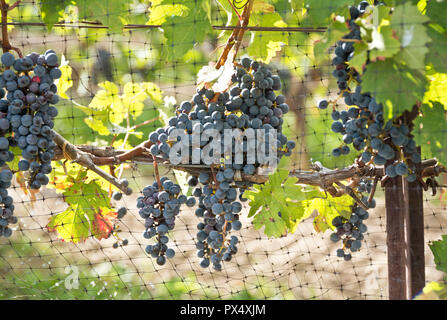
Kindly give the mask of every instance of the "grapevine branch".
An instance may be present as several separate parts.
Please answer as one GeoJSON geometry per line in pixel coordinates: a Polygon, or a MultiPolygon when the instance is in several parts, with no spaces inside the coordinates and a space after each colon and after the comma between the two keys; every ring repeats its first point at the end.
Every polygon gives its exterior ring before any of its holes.
{"type": "Polygon", "coordinates": [[[70,160],[77,163],[82,166],[96,173],[104,179],[114,185],[126,194],[130,194],[130,191],[126,185],[113,176],[97,166],[95,163],[95,156],[84,151],[80,150],[75,146],[69,142],[57,132],[53,131],[55,143],[58,145],[62,154],[65,159],[70,160]]]}
{"type": "Polygon", "coordinates": [[[235,52],[234,57],[236,57],[237,53],[242,41],[245,32],[248,25],[249,21],[250,14],[253,6],[254,0],[248,0],[248,2],[245,6],[242,15],[242,19],[238,19],[237,23],[236,28],[234,28],[232,33],[227,41],[226,45],[216,65],[216,69],[218,69],[225,64],[229,53],[235,45],[235,52]]]}
{"type": "MultiPolygon", "coordinates": [[[[124,162],[131,162],[143,164],[153,165],[153,156],[148,149],[152,144],[150,141],[145,141],[131,150],[125,151],[121,150],[117,150],[111,147],[99,147],[87,145],[83,145],[75,146],[71,144],[58,134],[56,134],[55,141],[59,147],[55,150],[55,160],[67,159],[67,151],[71,152],[68,159],[77,159],[77,163],[84,166],[89,165],[97,170],[99,166],[120,164],[124,162]]],[[[372,167],[355,164],[345,168],[332,170],[328,169],[317,171],[305,171],[297,170],[289,172],[289,176],[298,178],[298,183],[308,185],[318,186],[325,190],[327,190],[338,182],[353,179],[365,177],[376,177],[380,178],[385,176],[385,170],[383,166],[372,167]]],[[[202,172],[211,172],[210,166],[205,165],[183,164],[175,165],[170,163],[164,159],[156,157],[158,164],[173,169],[184,171],[196,176],[202,172]]],[[[421,177],[428,177],[437,176],[447,171],[435,158],[421,161],[421,177]]],[[[262,184],[268,181],[268,176],[259,174],[249,175],[240,172],[241,180],[252,182],[258,184],[262,184]]],[[[109,181],[114,178],[110,176],[105,180],[109,181]]]]}
{"type": "Polygon", "coordinates": [[[9,6],[6,2],[5,0],[0,0],[1,10],[2,35],[2,39],[1,43],[3,52],[7,52],[11,50],[15,50],[21,59],[23,56],[20,49],[15,47],[12,47],[9,41],[8,32],[8,24],[7,20],[8,12],[18,6],[21,1],[16,1],[13,5],[9,6]]]}

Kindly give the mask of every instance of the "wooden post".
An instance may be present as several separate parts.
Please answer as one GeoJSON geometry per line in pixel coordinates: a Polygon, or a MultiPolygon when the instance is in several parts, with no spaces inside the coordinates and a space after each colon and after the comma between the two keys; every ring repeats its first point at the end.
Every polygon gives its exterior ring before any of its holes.
{"type": "MultiPolygon", "coordinates": [[[[409,219],[408,223],[409,245],[410,263],[411,271],[409,280],[411,285],[409,293],[411,298],[421,291],[425,285],[425,255],[424,250],[425,246],[424,237],[424,222],[423,199],[423,189],[421,185],[418,181],[408,183],[409,207],[409,219]]],[[[420,147],[418,150],[420,155],[420,147]]]]}
{"type": "Polygon", "coordinates": [[[399,176],[389,180],[386,184],[385,189],[386,222],[387,234],[388,279],[389,293],[389,300],[403,300],[407,299],[407,270],[408,266],[407,257],[407,243],[405,238],[406,230],[405,224],[406,220],[405,218],[406,214],[405,201],[403,190],[403,178],[399,176]]]}
{"type": "Polygon", "coordinates": [[[386,184],[385,189],[385,201],[386,211],[387,233],[388,272],[389,300],[403,300],[410,299],[424,287],[425,283],[424,236],[423,207],[423,189],[419,182],[408,183],[406,179],[398,176],[389,180],[386,184]]]}

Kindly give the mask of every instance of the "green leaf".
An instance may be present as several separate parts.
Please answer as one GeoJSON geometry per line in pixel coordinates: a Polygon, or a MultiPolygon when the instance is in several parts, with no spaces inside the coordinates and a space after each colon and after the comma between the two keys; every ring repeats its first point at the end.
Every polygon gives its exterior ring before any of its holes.
{"type": "MultiPolygon", "coordinates": [[[[345,34],[349,31],[345,23],[337,21],[332,21],[328,26],[328,28],[323,35],[321,39],[317,40],[314,44],[314,53],[315,59],[317,64],[319,64],[326,60],[328,56],[328,49],[332,46],[338,41],[343,38],[345,34]]],[[[357,57],[357,50],[356,55],[357,57]]]]}
{"type": "Polygon", "coordinates": [[[57,87],[57,92],[59,96],[65,99],[69,98],[66,93],[67,90],[72,87],[73,83],[72,76],[72,68],[68,65],[69,61],[66,60],[64,55],[62,55],[62,60],[61,64],[59,68],[62,73],[61,77],[55,81],[55,83],[57,87]]]}
{"type": "Polygon", "coordinates": [[[253,222],[255,229],[259,229],[264,227],[264,233],[269,237],[280,237],[285,235],[287,228],[285,223],[282,219],[278,214],[280,208],[275,206],[275,203],[272,203],[271,207],[262,208],[261,212],[254,217],[253,222]]]}
{"type": "Polygon", "coordinates": [[[429,19],[418,10],[417,6],[410,3],[406,3],[396,7],[392,15],[390,23],[391,28],[395,31],[400,43],[401,49],[396,59],[401,59],[406,62],[408,68],[415,69],[423,69],[425,66],[425,56],[428,52],[427,43],[430,42],[430,38],[427,32],[427,28],[425,24],[429,19]]]}
{"type": "Polygon", "coordinates": [[[183,1],[182,4],[188,8],[188,12],[180,16],[173,16],[167,17],[165,22],[162,25],[164,35],[167,40],[167,59],[172,60],[176,60],[182,58],[189,50],[193,48],[195,44],[202,42],[208,34],[212,33],[212,28],[206,12],[203,7],[203,0],[199,1],[183,1]]]}
{"type": "Polygon", "coordinates": [[[432,22],[438,23],[440,25],[445,29],[447,30],[447,21],[445,15],[447,11],[447,1],[445,0],[431,0],[433,1],[428,1],[426,15],[431,18],[432,22]]]}
{"type": "Polygon", "coordinates": [[[286,19],[289,12],[290,13],[292,10],[291,3],[287,0],[272,0],[272,2],[275,8],[275,11],[279,14],[280,14],[283,19],[286,19]]]}
{"type": "Polygon", "coordinates": [[[165,23],[166,19],[172,16],[184,16],[188,13],[188,8],[181,4],[162,4],[151,7],[149,16],[150,18],[147,23],[149,25],[160,25],[165,23]]]}
{"type": "MultiPolygon", "coordinates": [[[[264,31],[266,32],[252,32],[251,42],[248,48],[248,52],[253,58],[258,59],[266,63],[270,62],[272,58],[276,56],[277,52],[280,51],[283,46],[288,44],[288,37],[286,33],[264,31]]],[[[276,13],[272,13],[254,14],[250,19],[250,25],[263,26],[286,27],[287,25],[282,19],[280,15],[276,13]]]]}
{"type": "Polygon", "coordinates": [[[127,0],[76,0],[76,3],[79,10],[79,20],[86,20],[90,21],[96,19],[109,28],[113,32],[121,32],[124,25],[124,20],[121,16],[127,14],[126,6],[127,0]]]}
{"type": "MultiPolygon", "coordinates": [[[[370,60],[375,61],[378,59],[382,59],[394,56],[396,54],[401,50],[401,44],[399,40],[395,38],[393,31],[389,25],[380,26],[379,30],[373,30],[372,35],[372,41],[369,45],[370,53],[370,60]]],[[[356,53],[357,56],[357,50],[356,53]]]]}
{"type": "Polygon", "coordinates": [[[447,134],[445,130],[447,123],[445,111],[445,107],[438,102],[432,102],[431,105],[427,104],[423,104],[421,110],[423,116],[417,118],[414,122],[414,127],[413,132],[416,143],[421,146],[423,155],[425,157],[436,157],[443,163],[447,163],[447,154],[446,150],[447,142],[447,134]]]}
{"type": "Polygon", "coordinates": [[[62,16],[67,5],[71,4],[72,0],[42,0],[40,3],[40,8],[41,14],[43,21],[47,26],[48,30],[50,31],[55,23],[57,23],[62,16]]]}
{"type": "Polygon", "coordinates": [[[153,102],[158,103],[162,103],[162,91],[154,84],[150,82],[136,83],[129,82],[125,84],[122,95],[120,95],[118,87],[112,82],[106,81],[98,84],[102,89],[97,91],[95,96],[91,101],[88,107],[77,104],[74,106],[84,112],[89,116],[83,120],[89,127],[96,131],[101,135],[128,133],[137,134],[126,127],[119,126],[129,116],[135,119],[142,114],[145,108],[145,100],[150,97],[153,102]]]}
{"type": "Polygon", "coordinates": [[[187,180],[188,182],[188,173],[184,171],[174,169],[174,174],[176,178],[177,184],[181,187],[183,195],[190,196],[192,195],[192,188],[188,185],[187,180]]]}
{"type": "Polygon", "coordinates": [[[446,108],[447,106],[447,73],[431,72],[434,70],[430,70],[430,75],[427,71],[427,77],[430,81],[428,89],[425,93],[423,102],[427,104],[431,102],[438,102],[446,108]]]}
{"type": "Polygon", "coordinates": [[[447,300],[447,288],[446,283],[434,282],[429,282],[423,289],[422,293],[418,294],[414,299],[415,300],[447,300]]]}
{"type": "Polygon", "coordinates": [[[269,175],[269,180],[262,185],[254,185],[254,190],[249,190],[244,193],[245,197],[250,200],[249,204],[250,206],[249,217],[253,217],[253,223],[256,229],[264,228],[264,233],[268,236],[279,237],[294,232],[301,221],[306,218],[304,205],[309,199],[322,194],[315,188],[306,188],[301,185],[297,185],[298,179],[294,177],[288,177],[290,171],[285,168],[287,161],[283,158],[278,165],[274,173],[269,175]]]}
{"type": "Polygon", "coordinates": [[[307,16],[311,23],[315,27],[322,27],[326,25],[330,22],[332,14],[336,14],[348,8],[348,5],[353,5],[352,0],[339,0],[335,1],[319,0],[305,0],[304,5],[307,10],[307,16]]]}
{"type": "Polygon", "coordinates": [[[363,73],[363,69],[367,61],[368,55],[368,46],[365,42],[354,43],[355,54],[353,58],[349,61],[349,65],[356,69],[361,75],[363,73]]]}
{"type": "Polygon", "coordinates": [[[72,176],[67,176],[63,195],[65,202],[69,205],[65,211],[51,217],[47,227],[50,232],[57,232],[59,237],[65,241],[77,243],[83,241],[91,234],[99,239],[107,238],[112,231],[112,226],[111,219],[116,218],[116,213],[111,207],[107,191],[103,190],[98,182],[91,180],[87,182],[88,177],[86,169],[78,172],[76,177],[72,176]]]}
{"type": "Polygon", "coordinates": [[[89,236],[90,223],[85,213],[80,205],[76,204],[69,207],[63,212],[56,215],[51,218],[49,223],[48,223],[47,227],[50,232],[56,231],[59,237],[65,241],[76,243],[84,241],[89,236]]]}
{"type": "Polygon", "coordinates": [[[430,26],[427,31],[432,41],[431,43],[427,44],[429,51],[426,57],[426,63],[431,63],[436,70],[436,71],[441,72],[447,73],[447,62],[446,64],[447,58],[447,32],[442,31],[437,29],[430,26]]]}
{"type": "Polygon", "coordinates": [[[19,171],[18,166],[18,162],[19,162],[21,158],[22,150],[18,147],[10,147],[9,150],[10,151],[14,154],[14,159],[10,162],[8,162],[8,167],[9,167],[11,171],[19,171]]]}
{"type": "Polygon", "coordinates": [[[317,232],[323,232],[328,229],[334,229],[336,228],[332,225],[332,221],[335,217],[340,215],[348,219],[349,219],[351,212],[351,208],[354,203],[354,201],[350,196],[346,195],[339,197],[333,197],[327,194],[327,198],[315,198],[304,202],[305,210],[305,216],[308,217],[316,211],[317,215],[314,220],[314,226],[317,232]]]}
{"type": "Polygon", "coordinates": [[[427,86],[427,80],[425,76],[418,71],[409,69],[405,66],[397,63],[394,59],[387,59],[384,61],[378,61],[368,64],[367,68],[362,77],[362,92],[369,92],[375,97],[377,101],[384,104],[384,116],[389,118],[392,116],[401,114],[405,110],[410,110],[417,100],[422,100],[427,86]]]}
{"type": "Polygon", "coordinates": [[[435,241],[430,244],[429,245],[430,249],[432,252],[434,256],[434,260],[436,265],[436,269],[443,272],[447,274],[447,235],[443,235],[441,240],[435,241]]]}

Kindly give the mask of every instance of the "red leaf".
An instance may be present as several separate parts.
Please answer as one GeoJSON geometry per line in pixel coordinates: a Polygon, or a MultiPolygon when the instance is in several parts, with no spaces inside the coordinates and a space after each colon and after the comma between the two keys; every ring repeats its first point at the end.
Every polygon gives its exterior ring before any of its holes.
{"type": "Polygon", "coordinates": [[[113,230],[113,225],[112,220],[116,218],[117,214],[117,212],[111,211],[109,211],[105,213],[104,214],[100,208],[98,213],[97,211],[94,216],[94,220],[92,221],[91,230],[92,233],[98,240],[105,239],[109,238],[110,235],[113,230]]]}

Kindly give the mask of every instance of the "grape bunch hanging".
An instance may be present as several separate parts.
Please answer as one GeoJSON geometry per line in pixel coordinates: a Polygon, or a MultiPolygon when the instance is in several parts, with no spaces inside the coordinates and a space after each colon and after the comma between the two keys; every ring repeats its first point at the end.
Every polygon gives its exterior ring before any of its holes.
{"type": "MultiPolygon", "coordinates": [[[[49,181],[47,175],[52,171],[51,162],[54,156],[53,150],[56,145],[53,139],[54,118],[58,113],[57,107],[52,106],[58,103],[57,86],[53,83],[63,75],[59,67],[59,60],[54,50],[47,50],[44,54],[32,53],[22,58],[16,58],[11,52],[6,52],[1,56],[2,70],[0,78],[0,166],[15,159],[11,148],[20,147],[22,159],[18,163],[18,171],[24,171],[28,186],[32,189],[38,189],[43,185],[47,185],[49,181]]],[[[8,237],[12,234],[12,230],[7,225],[17,223],[17,218],[13,216],[14,209],[13,200],[8,194],[7,189],[11,184],[13,173],[10,169],[5,169],[0,172],[0,195],[2,207],[0,217],[0,235],[8,237]]]]}
{"type": "MultiPolygon", "coordinates": [[[[321,100],[319,104],[319,109],[326,109],[330,104],[333,106],[332,117],[334,121],[331,126],[332,131],[343,135],[343,145],[332,150],[332,155],[337,157],[350,152],[349,144],[362,153],[360,159],[364,164],[386,165],[386,175],[392,178],[398,176],[405,176],[410,183],[416,180],[416,164],[421,163],[421,156],[417,152],[416,143],[411,134],[409,126],[396,119],[385,123],[382,104],[377,102],[370,92],[362,93],[361,78],[358,72],[349,66],[349,62],[354,56],[354,42],[344,41],[339,41],[335,49],[335,56],[331,63],[336,67],[333,73],[346,105],[351,107],[347,110],[340,111],[335,108],[336,101],[321,100]]],[[[363,14],[369,5],[367,1],[363,1],[356,7],[350,7],[350,14],[351,18],[348,22],[350,33],[344,36],[344,39],[361,40],[360,28],[354,21],[363,14]]]]}
{"type": "MultiPolygon", "coordinates": [[[[140,216],[145,219],[145,228],[144,237],[157,239],[155,245],[148,245],[146,251],[161,265],[174,256],[174,251],[167,247],[167,232],[173,229],[182,204],[191,207],[198,203],[195,214],[201,220],[197,225],[196,243],[197,255],[201,260],[199,265],[205,268],[211,265],[217,270],[222,270],[222,261],[230,261],[237,250],[238,238],[234,235],[230,235],[230,231],[239,231],[242,227],[239,217],[242,207],[241,202],[246,201],[242,193],[253,184],[236,177],[242,172],[248,175],[256,174],[258,168],[265,165],[256,159],[255,163],[247,163],[247,154],[256,152],[245,139],[242,143],[244,163],[234,162],[236,149],[233,143],[229,150],[222,144],[222,156],[226,151],[232,154],[232,162],[212,165],[210,171],[191,176],[188,181],[189,186],[193,188],[193,197],[187,198],[179,194],[181,188],[164,177],[145,188],[138,202],[140,216]]],[[[217,93],[205,87],[197,90],[191,101],[183,101],[176,110],[176,116],[169,119],[168,125],[149,134],[149,139],[152,143],[150,150],[151,154],[168,160],[171,149],[183,141],[170,141],[170,134],[176,129],[186,132],[191,142],[193,132],[203,132],[209,129],[216,129],[224,142],[224,129],[238,129],[242,132],[248,129],[261,129],[261,134],[255,138],[263,143],[259,145],[264,152],[276,151],[276,164],[283,155],[290,156],[296,143],[290,140],[282,133],[283,115],[289,111],[289,107],[285,102],[285,96],[274,93],[282,87],[280,77],[273,74],[267,66],[247,58],[243,58],[232,74],[232,84],[227,91],[217,93]],[[277,133],[276,138],[272,133],[274,129],[277,133]]],[[[202,152],[212,140],[201,137],[199,148],[189,147],[188,163],[192,163],[193,152],[202,152]]]]}
{"type": "MultiPolygon", "coordinates": [[[[345,104],[350,108],[341,111],[336,108],[336,101],[321,100],[317,106],[321,109],[325,109],[332,105],[332,121],[331,130],[342,135],[343,145],[332,150],[332,155],[337,157],[348,154],[352,145],[354,149],[362,152],[359,158],[360,163],[364,165],[375,165],[380,166],[385,165],[385,173],[390,179],[399,176],[406,177],[408,182],[413,182],[417,179],[416,164],[421,163],[421,157],[416,148],[416,143],[411,134],[409,126],[398,118],[385,122],[382,104],[377,102],[371,93],[362,91],[362,79],[357,71],[349,66],[349,62],[354,56],[354,41],[361,40],[360,27],[356,24],[355,20],[363,15],[369,6],[368,1],[361,1],[359,5],[350,7],[350,18],[347,22],[350,32],[343,37],[346,41],[340,40],[335,47],[335,56],[331,63],[336,67],[332,74],[337,80],[337,84],[345,104]]],[[[361,221],[366,220],[367,212],[358,206],[352,213],[351,219],[338,217],[332,222],[337,231],[331,235],[332,241],[336,242],[343,238],[343,248],[337,250],[337,256],[350,260],[352,255],[345,252],[346,248],[356,252],[360,247],[363,236],[362,230],[367,228],[361,221]],[[356,226],[352,219],[360,222],[360,227],[356,226]]],[[[357,188],[358,193],[371,191],[371,179],[363,179],[357,188]]],[[[363,197],[362,201],[366,207],[373,208],[375,204],[374,198],[369,201],[368,197],[363,197]]],[[[369,67],[367,62],[365,68],[369,67]]]]}

